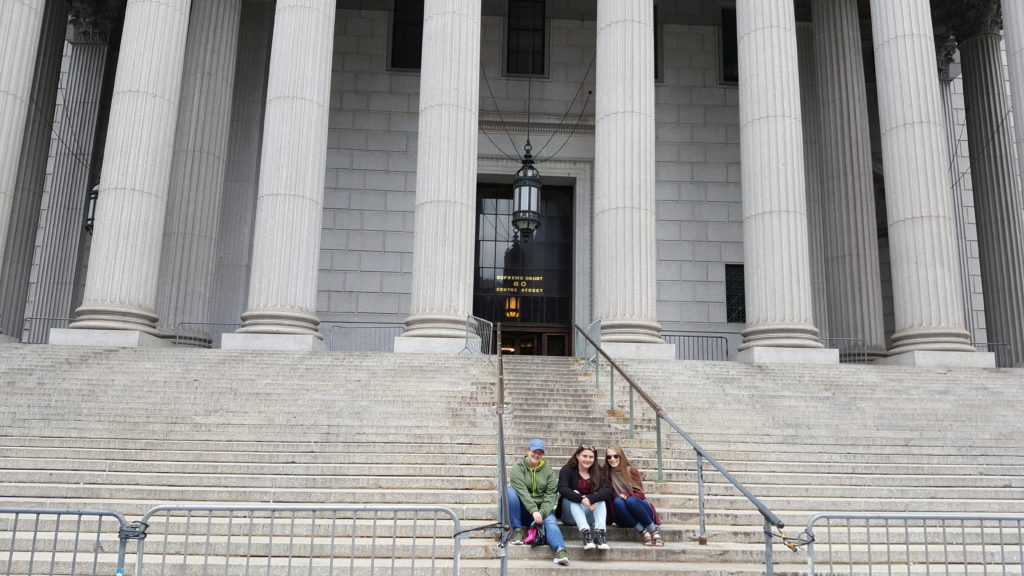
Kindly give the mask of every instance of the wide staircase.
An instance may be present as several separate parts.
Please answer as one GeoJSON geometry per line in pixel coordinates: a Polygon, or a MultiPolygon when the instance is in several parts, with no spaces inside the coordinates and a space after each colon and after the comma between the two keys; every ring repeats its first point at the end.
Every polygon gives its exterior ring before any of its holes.
{"type": "MultiPolygon", "coordinates": [[[[125,350],[1,345],[0,358],[0,507],[111,509],[135,520],[156,504],[227,503],[449,506],[466,529],[495,521],[496,464],[495,367],[480,356],[279,353],[208,350],[125,350]]],[[[634,360],[623,365],[678,423],[787,523],[787,533],[796,536],[812,514],[822,511],[1024,513],[1024,423],[1020,417],[1022,370],[931,370],[854,366],[807,367],[634,360]]],[[[610,405],[607,370],[595,386],[594,369],[567,358],[505,357],[507,464],[523,456],[528,439],[542,436],[548,443],[547,461],[560,467],[579,443],[620,444],[644,474],[648,494],[660,511],[667,546],[645,549],[631,530],[612,528],[609,552],[583,552],[575,528],[564,527],[572,562],[564,573],[763,574],[764,549],[761,516],[720,474],[706,468],[708,544],[697,543],[697,491],[694,450],[663,425],[663,481],[657,482],[657,442],[651,411],[635,398],[635,433],[630,437],[627,396],[621,378],[616,379],[616,406],[610,405]]],[[[480,530],[462,543],[462,574],[497,574],[494,533],[480,530]]],[[[552,568],[550,550],[515,545],[509,549],[509,573],[521,576],[552,568]]],[[[29,541],[0,541],[0,573],[24,574],[29,541]]],[[[805,554],[775,545],[776,574],[806,574],[805,554]]],[[[113,574],[111,554],[98,571],[113,574]]]]}

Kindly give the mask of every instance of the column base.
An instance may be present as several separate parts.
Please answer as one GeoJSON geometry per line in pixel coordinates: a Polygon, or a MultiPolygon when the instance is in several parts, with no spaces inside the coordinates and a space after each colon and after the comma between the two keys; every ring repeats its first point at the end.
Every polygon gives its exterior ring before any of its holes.
{"type": "Polygon", "coordinates": [[[665,360],[676,360],[676,348],[673,344],[665,343],[639,343],[617,342],[601,342],[601,348],[611,356],[614,360],[623,359],[642,359],[665,360]]]}
{"type": "Polygon", "coordinates": [[[839,364],[839,350],[830,348],[795,348],[773,347],[760,347],[756,346],[737,352],[735,357],[736,361],[745,363],[766,364],[811,364],[822,365],[839,364]]]}
{"type": "Polygon", "coordinates": [[[241,333],[224,333],[221,338],[221,349],[242,350],[316,352],[327,351],[327,347],[323,340],[313,335],[283,334],[263,334],[241,333]]]}
{"type": "Polygon", "coordinates": [[[57,346],[84,346],[107,347],[136,348],[155,348],[168,347],[173,344],[148,333],[135,330],[111,330],[64,328],[54,328],[49,331],[48,343],[57,346]]]}
{"type": "Polygon", "coordinates": [[[463,352],[480,352],[481,340],[478,336],[452,338],[428,337],[419,337],[402,335],[395,338],[394,353],[416,353],[457,355],[463,352]]]}
{"type": "Polygon", "coordinates": [[[940,351],[912,351],[886,357],[875,361],[875,364],[884,365],[920,367],[966,368],[996,368],[995,352],[962,352],[940,351]]]}

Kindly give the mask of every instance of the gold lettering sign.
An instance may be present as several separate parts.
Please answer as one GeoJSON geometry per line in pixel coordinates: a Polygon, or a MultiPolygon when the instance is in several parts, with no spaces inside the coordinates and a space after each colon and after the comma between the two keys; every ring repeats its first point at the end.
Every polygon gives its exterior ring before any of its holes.
{"type": "Polygon", "coordinates": [[[497,275],[496,280],[505,284],[496,288],[496,292],[503,293],[537,294],[541,294],[545,291],[539,284],[543,282],[544,276],[506,275],[497,275]]]}

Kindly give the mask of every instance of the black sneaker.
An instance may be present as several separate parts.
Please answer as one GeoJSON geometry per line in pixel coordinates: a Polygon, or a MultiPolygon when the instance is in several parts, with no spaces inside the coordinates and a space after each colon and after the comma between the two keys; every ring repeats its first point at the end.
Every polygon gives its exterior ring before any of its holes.
{"type": "Polygon", "coordinates": [[[610,548],[607,542],[606,531],[604,530],[597,530],[594,536],[594,540],[599,550],[609,550],[610,548]]]}
{"type": "Polygon", "coordinates": [[[591,550],[596,548],[594,541],[593,536],[590,530],[582,530],[581,532],[584,550],[591,550]]]}

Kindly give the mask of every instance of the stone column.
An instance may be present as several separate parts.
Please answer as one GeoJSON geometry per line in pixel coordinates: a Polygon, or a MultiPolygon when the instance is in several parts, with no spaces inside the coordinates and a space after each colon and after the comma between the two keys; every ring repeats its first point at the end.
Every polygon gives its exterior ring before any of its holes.
{"type": "Polygon", "coordinates": [[[51,344],[69,344],[137,346],[163,344],[157,337],[155,308],[160,254],[190,6],[190,0],[139,0],[129,3],[126,12],[109,121],[84,300],[70,329],[51,331],[51,344]]]}
{"type": "MultiPolygon", "coordinates": [[[[35,281],[30,292],[31,316],[47,318],[67,318],[73,314],[73,296],[88,192],[98,181],[98,170],[92,171],[97,128],[109,52],[110,23],[101,16],[81,8],[73,8],[70,19],[75,31],[69,44],[68,65],[62,86],[63,104],[58,137],[52,149],[53,161],[46,202],[36,237],[39,244],[36,259],[35,281]]],[[[46,322],[32,326],[31,341],[43,341],[50,327],[46,322]]]]}
{"type": "Polygon", "coordinates": [[[248,306],[242,317],[243,325],[236,334],[224,334],[221,346],[228,348],[313,350],[323,348],[315,310],[327,146],[329,99],[336,4],[333,0],[278,0],[276,5],[268,84],[264,134],[248,306]]]}
{"type": "Polygon", "coordinates": [[[210,308],[210,321],[220,323],[237,323],[246,306],[251,260],[252,234],[255,217],[264,106],[266,102],[267,65],[273,28],[274,5],[270,3],[245,1],[242,6],[231,116],[231,129],[217,243],[217,258],[210,308]]]}
{"type": "MultiPolygon", "coordinates": [[[[972,194],[965,189],[961,175],[960,152],[967,152],[966,147],[961,151],[960,141],[963,134],[957,119],[957,111],[954,105],[953,79],[960,75],[958,63],[955,71],[952,69],[957,48],[955,39],[951,38],[936,41],[940,94],[950,170],[952,182],[951,194],[953,202],[953,213],[962,297],[965,327],[973,341],[987,340],[987,336],[980,338],[975,330],[973,298],[970,269],[971,249],[968,232],[968,210],[965,206],[965,194],[972,194]]],[[[969,203],[973,207],[973,195],[969,203]]]]}
{"type": "Polygon", "coordinates": [[[828,299],[825,272],[822,202],[823,191],[820,164],[820,141],[821,137],[817,74],[813,27],[808,24],[797,24],[797,34],[803,137],[808,223],[808,237],[811,279],[812,303],[814,324],[824,338],[829,334],[828,299]]]}
{"type": "Polygon", "coordinates": [[[653,46],[653,1],[598,0],[597,17],[595,136],[595,194],[594,198],[595,260],[594,290],[595,314],[602,323],[602,347],[615,356],[674,358],[674,348],[661,339],[657,318],[655,182],[655,89],[653,46]]]}
{"type": "Polygon", "coordinates": [[[814,35],[818,77],[822,137],[821,141],[824,200],[825,254],[831,338],[863,338],[864,348],[851,343],[837,343],[842,355],[866,353],[868,360],[886,356],[869,121],[857,0],[813,0],[814,35]]]}
{"type": "MultiPolygon", "coordinates": [[[[207,323],[213,276],[217,232],[225,172],[241,0],[193,0],[185,57],[183,82],[171,174],[166,223],[164,230],[157,308],[162,335],[175,339],[178,323],[207,323]]],[[[209,326],[188,326],[179,335],[188,344],[209,345],[211,339],[209,326]]]]}
{"type": "Polygon", "coordinates": [[[889,357],[881,362],[919,365],[973,363],[985,360],[984,355],[975,356],[964,323],[949,194],[950,184],[937,79],[935,73],[935,49],[928,0],[871,0],[872,23],[885,176],[887,213],[893,277],[895,328],[889,357]]]}
{"type": "Polygon", "coordinates": [[[793,2],[786,0],[741,0],[736,4],[738,33],[741,164],[747,323],[737,360],[749,362],[838,362],[838,351],[822,349],[812,315],[804,162],[802,147],[803,132],[800,105],[796,28],[793,2]]]}
{"type": "Polygon", "coordinates": [[[20,148],[21,156],[18,164],[6,240],[6,250],[0,250],[0,336],[21,337],[37,227],[49,153],[68,12],[64,2],[46,2],[35,62],[30,98],[33,103],[28,109],[27,120],[20,148]]]}
{"type": "MultiPolygon", "coordinates": [[[[985,317],[989,341],[1008,346],[996,351],[1010,366],[1024,366],[1024,203],[1017,185],[1017,165],[1014,160],[1014,135],[1006,126],[1009,111],[1005,92],[998,4],[992,1],[990,13],[978,15],[969,28],[958,30],[967,114],[967,128],[972,164],[972,177],[985,306],[985,317]]],[[[1024,121],[1022,114],[1016,122],[1024,121]]]]}
{"type": "MultiPolygon", "coordinates": [[[[39,46],[42,27],[45,0],[7,0],[0,12],[0,264],[2,264],[6,248],[15,188],[29,108],[36,57],[39,46]]],[[[7,275],[6,269],[0,268],[0,275],[7,275]]]]}
{"type": "Polygon", "coordinates": [[[420,76],[419,125],[411,310],[406,322],[407,331],[395,341],[395,352],[426,352],[459,353],[465,345],[467,317],[472,314],[473,265],[476,211],[475,206],[477,177],[481,3],[452,0],[426,0],[424,7],[423,49],[420,76]]]}

